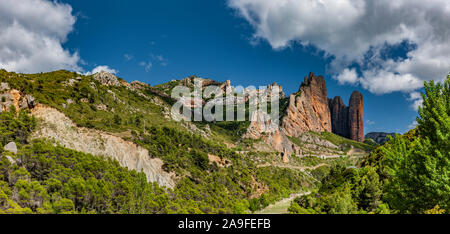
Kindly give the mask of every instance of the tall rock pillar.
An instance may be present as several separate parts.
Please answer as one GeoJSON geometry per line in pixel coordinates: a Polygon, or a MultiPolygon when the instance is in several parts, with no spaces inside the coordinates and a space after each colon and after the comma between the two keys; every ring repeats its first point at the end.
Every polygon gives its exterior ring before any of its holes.
{"type": "Polygon", "coordinates": [[[357,91],[356,91],[354,92],[353,92],[350,99],[349,108],[349,119],[348,117],[349,123],[349,128],[350,134],[349,138],[356,141],[363,142],[364,140],[363,118],[363,97],[361,93],[357,91]]]}

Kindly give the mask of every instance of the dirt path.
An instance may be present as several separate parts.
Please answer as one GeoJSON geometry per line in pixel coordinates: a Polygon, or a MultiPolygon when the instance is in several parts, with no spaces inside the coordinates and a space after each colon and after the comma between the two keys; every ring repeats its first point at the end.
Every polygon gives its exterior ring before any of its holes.
{"type": "Polygon", "coordinates": [[[255,214],[284,214],[288,213],[288,209],[290,205],[290,204],[295,198],[310,194],[310,192],[300,192],[302,193],[293,194],[289,197],[270,205],[263,209],[259,211],[256,211],[255,214]]]}

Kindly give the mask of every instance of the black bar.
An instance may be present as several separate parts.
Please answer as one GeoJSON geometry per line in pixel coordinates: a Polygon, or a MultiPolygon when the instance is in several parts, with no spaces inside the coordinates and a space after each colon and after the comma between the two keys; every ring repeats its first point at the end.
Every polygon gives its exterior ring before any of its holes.
{"type": "Polygon", "coordinates": [[[0,215],[0,226],[9,227],[22,231],[28,230],[34,232],[41,231],[55,231],[59,233],[84,233],[88,232],[103,233],[110,230],[114,233],[188,233],[287,233],[338,232],[361,233],[370,231],[382,233],[396,231],[408,234],[408,230],[415,231],[426,229],[428,234],[434,229],[446,229],[450,216],[446,215],[0,215]]]}

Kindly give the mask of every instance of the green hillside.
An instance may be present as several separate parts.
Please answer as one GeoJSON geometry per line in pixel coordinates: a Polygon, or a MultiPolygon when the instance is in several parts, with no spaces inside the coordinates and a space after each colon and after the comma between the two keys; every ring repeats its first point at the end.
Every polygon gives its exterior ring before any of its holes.
{"type": "MultiPolygon", "coordinates": [[[[79,126],[110,132],[132,141],[148,149],[151,156],[161,158],[164,162],[165,171],[176,173],[178,180],[175,189],[161,189],[157,185],[144,182],[142,173],[133,172],[120,168],[116,162],[54,146],[45,141],[31,142],[10,138],[4,138],[4,144],[12,140],[21,142],[16,158],[24,159],[9,163],[5,156],[13,157],[9,152],[2,152],[2,199],[0,207],[7,212],[24,212],[131,213],[244,213],[259,209],[294,192],[314,186],[314,179],[299,171],[287,168],[267,167],[260,168],[250,159],[225,146],[224,140],[236,139],[236,129],[242,128],[237,125],[218,124],[211,126],[211,135],[206,138],[194,131],[190,131],[183,123],[178,123],[164,117],[164,107],[169,105],[151,89],[133,91],[123,86],[104,86],[92,77],[65,71],[37,74],[23,74],[9,73],[3,70],[0,73],[0,82],[7,82],[11,87],[36,98],[37,102],[56,108],[70,118],[79,126]],[[213,154],[232,162],[230,167],[220,167],[215,163],[209,163],[208,154],[213,154]],[[257,191],[257,184],[267,186],[263,193],[257,191]],[[20,179],[11,178],[11,174],[21,173],[20,179]],[[145,200],[138,200],[139,196],[144,196],[145,200]],[[162,103],[157,102],[154,98],[158,98],[162,103]],[[106,106],[107,110],[98,107],[106,106]]],[[[15,122],[22,123],[24,114],[19,115],[3,112],[2,115],[12,115],[15,122]]],[[[200,123],[195,127],[204,128],[204,124],[200,123]]],[[[30,124],[27,129],[35,126],[30,124]]]]}

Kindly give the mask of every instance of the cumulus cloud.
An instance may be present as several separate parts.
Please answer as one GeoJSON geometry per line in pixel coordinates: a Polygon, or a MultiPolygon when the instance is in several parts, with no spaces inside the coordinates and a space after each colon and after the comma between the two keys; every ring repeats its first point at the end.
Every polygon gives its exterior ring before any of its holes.
{"type": "Polygon", "coordinates": [[[418,111],[420,105],[421,106],[422,106],[423,100],[421,93],[417,92],[413,92],[409,94],[408,100],[413,102],[411,106],[415,111],[418,111]]]}
{"type": "Polygon", "coordinates": [[[338,80],[340,84],[344,84],[348,83],[353,84],[357,82],[358,80],[358,75],[355,69],[351,69],[345,68],[344,71],[337,76],[337,80],[338,80]]]}
{"type": "Polygon", "coordinates": [[[66,69],[76,71],[83,71],[77,64],[81,61],[77,52],[73,53],[63,48],[62,44],[67,40],[67,36],[73,29],[76,18],[72,14],[72,9],[70,5],[54,1],[40,0],[0,0],[0,67],[10,71],[28,73],[43,72],[61,69],[66,69]]]}
{"type": "Polygon", "coordinates": [[[341,84],[359,84],[364,88],[375,94],[384,94],[398,91],[405,92],[412,92],[423,86],[423,81],[433,80],[442,81],[450,70],[450,0],[431,0],[427,1],[417,0],[305,0],[301,1],[291,0],[229,0],[228,5],[236,10],[240,16],[247,20],[253,27],[255,31],[253,38],[266,40],[274,49],[278,50],[288,47],[295,41],[305,46],[312,46],[324,52],[326,56],[333,59],[328,69],[341,84]],[[407,47],[404,56],[391,57],[383,53],[387,49],[406,43],[413,46],[407,47]],[[357,70],[348,68],[354,64],[359,65],[357,70]]]}
{"type": "Polygon", "coordinates": [[[108,66],[104,65],[100,65],[102,66],[98,66],[93,69],[93,70],[86,73],[84,74],[86,75],[90,75],[98,73],[102,71],[103,71],[113,74],[117,74],[118,72],[117,70],[113,69],[108,66]]]}

